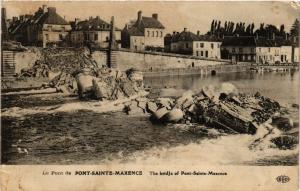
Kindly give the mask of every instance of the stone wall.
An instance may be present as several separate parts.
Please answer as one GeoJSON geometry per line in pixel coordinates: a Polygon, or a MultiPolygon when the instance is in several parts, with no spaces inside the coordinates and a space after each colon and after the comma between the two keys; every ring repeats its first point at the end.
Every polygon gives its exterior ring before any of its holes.
{"type": "Polygon", "coordinates": [[[116,56],[116,64],[118,68],[122,71],[132,67],[144,71],[148,71],[158,69],[162,69],[185,68],[195,68],[207,66],[213,66],[231,63],[227,60],[202,59],[193,56],[179,55],[165,53],[143,52],[135,52],[122,50],[118,50],[116,56]]]}

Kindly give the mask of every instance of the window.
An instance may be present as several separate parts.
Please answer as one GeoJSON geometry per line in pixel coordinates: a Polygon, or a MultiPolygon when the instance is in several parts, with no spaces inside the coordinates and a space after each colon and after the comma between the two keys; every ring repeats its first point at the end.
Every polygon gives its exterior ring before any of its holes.
{"type": "Polygon", "coordinates": [[[243,52],[243,48],[239,48],[239,52],[242,53],[243,52]]]}
{"type": "Polygon", "coordinates": [[[270,50],[272,49],[268,48],[268,52],[270,52],[270,50]]]}
{"type": "Polygon", "coordinates": [[[152,37],[154,37],[154,31],[152,31],[152,37]]]}
{"type": "Polygon", "coordinates": [[[163,36],[163,32],[161,30],[160,34],[162,34],[160,36],[162,37],[163,36]]]}
{"type": "Polygon", "coordinates": [[[214,49],[214,45],[215,44],[211,43],[211,48],[214,49]]]}
{"type": "Polygon", "coordinates": [[[187,42],[186,44],[186,48],[189,48],[189,46],[187,42]]]}
{"type": "Polygon", "coordinates": [[[156,31],[156,37],[158,37],[158,31],[156,31]]]}
{"type": "Polygon", "coordinates": [[[208,51],[205,51],[206,56],[205,54],[205,56],[208,57],[208,51]]]}
{"type": "Polygon", "coordinates": [[[203,58],[203,51],[200,52],[200,53],[203,58]]]}
{"type": "Polygon", "coordinates": [[[49,35],[47,34],[45,34],[46,41],[50,40],[49,39],[49,35]]]}
{"type": "Polygon", "coordinates": [[[61,34],[59,34],[59,40],[63,40],[63,35],[61,34]]]}
{"type": "Polygon", "coordinates": [[[232,53],[235,53],[235,48],[232,48],[232,53]]]}
{"type": "Polygon", "coordinates": [[[109,37],[107,35],[106,40],[107,43],[109,41],[109,37]]]}
{"type": "Polygon", "coordinates": [[[94,34],[94,41],[98,41],[98,34],[94,34]]]}
{"type": "Polygon", "coordinates": [[[147,31],[148,35],[149,38],[150,36],[150,31],[147,31]]]}
{"type": "Polygon", "coordinates": [[[88,34],[85,33],[84,36],[84,40],[88,40],[88,34]]]}
{"type": "Polygon", "coordinates": [[[204,43],[200,43],[200,47],[203,48],[204,47],[204,43]]]}
{"type": "Polygon", "coordinates": [[[196,51],[196,56],[199,56],[199,51],[196,51]]]}
{"type": "Polygon", "coordinates": [[[261,48],[259,48],[259,52],[261,52],[261,48]]]}

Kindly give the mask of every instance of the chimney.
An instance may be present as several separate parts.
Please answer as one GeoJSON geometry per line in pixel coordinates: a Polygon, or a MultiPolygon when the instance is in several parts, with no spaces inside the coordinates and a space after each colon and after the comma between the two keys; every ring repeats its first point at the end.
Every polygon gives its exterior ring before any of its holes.
{"type": "Polygon", "coordinates": [[[197,36],[200,36],[200,31],[198,29],[197,34],[197,36]]]}
{"type": "Polygon", "coordinates": [[[184,32],[187,32],[187,28],[184,28],[184,32]]]}
{"type": "Polygon", "coordinates": [[[42,9],[45,14],[47,11],[47,5],[42,5],[42,9]]]}
{"type": "Polygon", "coordinates": [[[77,23],[81,21],[80,20],[79,18],[75,18],[75,25],[79,24],[77,23]]]}
{"type": "Polygon", "coordinates": [[[18,22],[18,17],[14,16],[12,19],[12,21],[14,24],[17,20],[18,22]]]}
{"type": "Polygon", "coordinates": [[[98,16],[96,16],[97,21],[100,17],[98,16]]]}
{"type": "Polygon", "coordinates": [[[48,7],[48,13],[56,13],[56,8],[54,7],[48,7]]]}
{"type": "Polygon", "coordinates": [[[158,20],[158,15],[159,14],[156,13],[152,14],[152,18],[153,18],[157,20],[158,20]]]}
{"type": "Polygon", "coordinates": [[[140,23],[142,19],[142,11],[138,11],[138,15],[137,22],[140,23]]]}
{"type": "Polygon", "coordinates": [[[20,15],[20,21],[23,21],[24,19],[24,15],[20,15]]]}

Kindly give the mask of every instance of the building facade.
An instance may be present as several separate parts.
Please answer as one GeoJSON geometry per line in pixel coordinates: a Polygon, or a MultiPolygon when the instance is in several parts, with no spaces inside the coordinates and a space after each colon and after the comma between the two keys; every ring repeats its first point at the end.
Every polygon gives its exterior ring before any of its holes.
{"type": "Polygon", "coordinates": [[[230,59],[234,61],[243,62],[253,62],[263,64],[270,64],[291,63],[292,61],[292,47],[288,39],[275,38],[275,36],[271,39],[249,36],[244,36],[240,37],[236,36],[232,36],[228,37],[224,37],[221,47],[221,57],[224,59],[230,59]]]}
{"type": "Polygon", "coordinates": [[[165,28],[160,22],[158,19],[158,14],[153,14],[152,17],[146,17],[142,16],[142,12],[140,11],[139,10],[137,19],[135,23],[133,25],[131,21],[131,23],[126,25],[122,31],[122,47],[124,48],[128,48],[134,50],[163,50],[164,46],[164,32],[165,28]]]}
{"type": "Polygon", "coordinates": [[[255,38],[253,37],[239,37],[231,36],[229,37],[224,37],[223,41],[221,45],[221,58],[224,59],[229,59],[235,62],[236,61],[244,61],[255,62],[256,58],[255,48],[256,48],[255,38]]]}
{"type": "Polygon", "coordinates": [[[184,54],[191,55],[203,58],[216,59],[220,59],[221,57],[220,47],[221,45],[221,41],[214,36],[202,35],[201,36],[199,31],[198,30],[197,35],[189,31],[185,28],[182,32],[174,32],[170,41],[170,52],[180,54],[184,54]]]}
{"type": "Polygon", "coordinates": [[[203,35],[200,36],[199,34],[198,39],[199,40],[193,41],[193,55],[199,57],[204,58],[217,59],[221,59],[221,48],[220,50],[221,44],[222,42],[218,39],[213,36],[204,35],[203,35]]]}
{"type": "MultiPolygon", "coordinates": [[[[92,44],[100,48],[108,48],[109,44],[110,37],[111,25],[103,20],[98,16],[94,18],[90,17],[88,20],[80,21],[78,20],[80,19],[75,19],[75,23],[74,21],[72,25],[72,30],[70,34],[70,40],[72,45],[76,46],[80,46],[90,44],[92,44]]],[[[118,45],[120,45],[121,41],[121,30],[117,28],[115,28],[115,39],[118,45]]]]}
{"type": "Polygon", "coordinates": [[[62,44],[67,42],[68,35],[71,28],[70,24],[56,12],[56,7],[48,7],[44,5],[36,11],[34,15],[24,15],[20,16],[20,19],[14,17],[9,29],[10,34],[12,39],[20,42],[26,45],[31,45],[42,46],[44,47],[48,45],[55,44],[62,44]]]}

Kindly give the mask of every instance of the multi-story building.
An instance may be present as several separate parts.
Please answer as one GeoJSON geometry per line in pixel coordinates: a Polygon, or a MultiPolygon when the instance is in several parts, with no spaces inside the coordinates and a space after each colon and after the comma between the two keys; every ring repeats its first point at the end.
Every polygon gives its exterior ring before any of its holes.
{"type": "Polygon", "coordinates": [[[199,38],[195,41],[193,41],[193,55],[199,57],[206,58],[221,59],[221,53],[220,48],[222,41],[214,36],[204,35],[197,35],[198,37],[199,38]]]}
{"type": "Polygon", "coordinates": [[[181,32],[173,32],[173,35],[171,39],[170,52],[179,54],[183,54],[192,55],[193,53],[193,42],[198,40],[198,36],[195,34],[187,30],[187,28],[183,28],[185,29],[181,32]]]}
{"type": "Polygon", "coordinates": [[[182,32],[178,33],[179,32],[173,32],[173,33],[170,44],[170,52],[176,53],[179,54],[186,54],[195,56],[203,58],[208,58],[219,59],[221,58],[221,54],[220,50],[221,42],[219,39],[214,36],[204,35],[200,35],[200,31],[197,31],[197,35],[189,31],[185,28],[182,32]]]}
{"type": "Polygon", "coordinates": [[[224,59],[230,59],[234,61],[243,62],[253,62],[265,64],[292,63],[292,47],[290,41],[286,38],[287,39],[279,38],[274,37],[270,39],[260,37],[246,36],[240,36],[242,37],[234,36],[229,37],[224,37],[221,47],[221,53],[222,53],[221,57],[224,59]]]}
{"type": "Polygon", "coordinates": [[[63,18],[57,13],[55,7],[48,7],[44,5],[38,9],[32,17],[28,18],[24,24],[23,28],[26,30],[23,36],[25,43],[31,45],[42,46],[44,47],[50,44],[59,44],[63,43],[67,41],[67,37],[71,29],[71,25],[63,18]]]}
{"type": "Polygon", "coordinates": [[[223,39],[221,47],[221,58],[224,59],[229,59],[235,61],[247,61],[254,62],[256,59],[256,55],[255,51],[256,45],[255,38],[251,36],[245,36],[241,37],[235,36],[228,36],[223,39]]]}
{"type": "Polygon", "coordinates": [[[146,17],[142,16],[142,12],[140,11],[139,10],[137,19],[135,23],[133,24],[131,23],[126,25],[122,31],[122,47],[124,48],[128,48],[134,50],[162,50],[164,47],[164,31],[165,27],[162,25],[158,19],[158,14],[153,14],[152,17],[146,17]]]}
{"type": "MultiPolygon", "coordinates": [[[[100,48],[108,48],[109,44],[110,37],[111,25],[103,20],[98,16],[94,17],[96,18],[91,17],[87,20],[81,21],[78,20],[80,19],[75,19],[75,23],[74,21],[72,25],[72,30],[70,36],[71,44],[74,45],[86,45],[90,43],[96,45],[100,48]]],[[[119,46],[121,42],[121,31],[120,29],[115,27],[115,39],[119,46]]]]}

